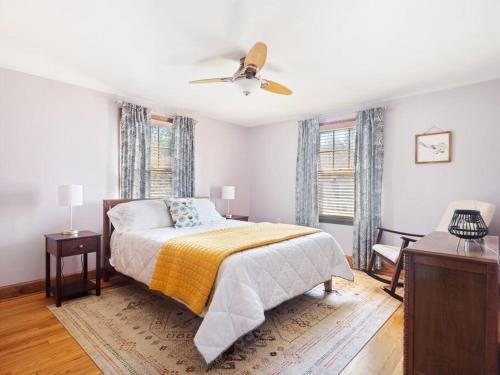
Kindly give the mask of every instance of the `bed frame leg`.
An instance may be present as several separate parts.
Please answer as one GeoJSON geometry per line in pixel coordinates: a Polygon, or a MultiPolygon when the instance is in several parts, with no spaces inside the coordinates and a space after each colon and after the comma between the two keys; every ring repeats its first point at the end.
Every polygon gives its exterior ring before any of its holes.
{"type": "Polygon", "coordinates": [[[324,286],[325,292],[332,292],[333,288],[333,282],[331,278],[330,279],[324,282],[324,286]]]}
{"type": "Polygon", "coordinates": [[[108,282],[110,278],[110,273],[108,268],[106,266],[103,271],[103,277],[105,282],[108,282]]]}

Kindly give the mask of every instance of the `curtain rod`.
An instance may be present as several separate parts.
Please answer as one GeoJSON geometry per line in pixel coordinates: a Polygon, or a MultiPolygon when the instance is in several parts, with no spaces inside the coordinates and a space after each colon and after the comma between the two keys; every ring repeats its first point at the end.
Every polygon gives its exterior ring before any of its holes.
{"type": "MultiPolygon", "coordinates": [[[[342,116],[346,116],[346,119],[355,118],[357,113],[364,110],[379,108],[384,108],[382,109],[386,110],[390,107],[386,104],[386,105],[361,106],[355,109],[341,111],[333,112],[322,113],[318,115],[320,122],[323,121],[328,121],[329,118],[342,118],[342,116]]],[[[345,121],[343,118],[342,120],[338,120],[341,121],[345,121]]]]}
{"type": "MultiPolygon", "coordinates": [[[[151,110],[151,118],[159,121],[172,122],[173,122],[173,116],[169,114],[165,114],[151,110]]],[[[115,100],[115,103],[118,104],[119,108],[122,108],[125,101],[123,100],[115,100]]]]}
{"type": "Polygon", "coordinates": [[[323,125],[331,125],[338,124],[342,123],[355,121],[357,119],[354,117],[350,117],[340,120],[330,121],[322,123],[320,124],[323,125]]]}

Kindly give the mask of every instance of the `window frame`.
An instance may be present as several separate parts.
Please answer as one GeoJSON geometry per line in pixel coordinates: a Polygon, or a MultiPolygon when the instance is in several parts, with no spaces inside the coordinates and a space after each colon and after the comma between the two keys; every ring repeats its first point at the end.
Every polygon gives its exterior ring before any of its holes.
{"type": "MultiPolygon", "coordinates": [[[[159,114],[153,113],[151,116],[151,127],[155,126],[156,127],[172,128],[173,124],[173,120],[165,116],[159,114]]],[[[158,164],[154,167],[151,159],[150,171],[151,175],[153,172],[160,173],[173,174],[173,165],[169,168],[159,168],[160,159],[160,155],[158,154],[158,164]]],[[[160,154],[160,150],[159,133],[158,135],[157,148],[160,154]]]]}
{"type": "MultiPolygon", "coordinates": [[[[348,118],[348,119],[337,121],[324,123],[320,124],[320,133],[325,132],[351,128],[356,130],[356,118],[348,118]]],[[[352,218],[351,216],[331,215],[321,215],[321,212],[319,215],[319,222],[331,224],[346,225],[352,226],[354,218],[354,212],[352,218]]],[[[332,175],[340,175],[343,173],[355,177],[355,172],[354,159],[352,160],[349,159],[349,163],[352,163],[352,168],[349,168],[344,171],[340,170],[332,175]]],[[[319,170],[321,157],[319,157],[318,164],[318,188],[319,186],[319,180],[320,174],[319,170]]],[[[350,138],[348,143],[349,147],[348,154],[349,156],[351,151],[350,152],[351,143],[350,138]]],[[[326,152],[331,152],[336,153],[334,148],[333,151],[323,151],[326,152]]],[[[319,194],[318,190],[318,206],[319,204],[319,194]]],[[[349,137],[351,136],[351,132],[349,132],[349,137]]],[[[319,154],[320,156],[322,152],[320,150],[319,154]]]]}

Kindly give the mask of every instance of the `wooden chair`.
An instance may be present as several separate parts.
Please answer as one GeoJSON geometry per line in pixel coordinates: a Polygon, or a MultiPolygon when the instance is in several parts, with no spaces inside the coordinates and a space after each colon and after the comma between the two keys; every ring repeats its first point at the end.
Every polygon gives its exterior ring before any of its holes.
{"type": "Polygon", "coordinates": [[[408,233],[379,227],[376,242],[372,249],[372,252],[366,272],[370,276],[391,286],[382,289],[398,300],[403,301],[403,298],[396,293],[396,288],[404,285],[398,281],[403,267],[403,259],[402,250],[408,246],[410,242],[415,242],[419,238],[423,237],[424,235],[408,233]],[[394,265],[395,269],[391,279],[387,279],[375,274],[373,270],[377,256],[394,265]],[[401,235],[402,243],[400,247],[396,246],[386,245],[381,243],[382,236],[384,232],[401,235]]]}
{"type": "MultiPolygon", "coordinates": [[[[383,290],[396,299],[403,301],[402,297],[396,293],[396,288],[404,285],[398,281],[403,267],[403,262],[402,249],[406,248],[411,242],[414,242],[425,235],[408,233],[385,228],[379,227],[376,242],[372,249],[372,252],[366,272],[370,276],[389,285],[389,287],[384,287],[383,290]],[[377,256],[394,265],[395,269],[393,276],[390,280],[375,274],[373,269],[377,256]],[[396,246],[386,245],[381,243],[382,236],[384,232],[400,235],[402,240],[401,247],[396,246]]],[[[456,209],[470,209],[480,211],[483,218],[487,226],[489,226],[495,212],[496,206],[489,203],[473,200],[458,200],[450,203],[447,208],[436,230],[447,232],[453,214],[456,209]]]]}

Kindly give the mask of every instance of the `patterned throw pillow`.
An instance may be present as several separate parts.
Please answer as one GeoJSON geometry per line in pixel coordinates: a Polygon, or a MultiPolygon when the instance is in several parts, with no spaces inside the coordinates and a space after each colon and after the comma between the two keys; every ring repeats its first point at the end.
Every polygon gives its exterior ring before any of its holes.
{"type": "Polygon", "coordinates": [[[202,224],[200,220],[198,212],[193,204],[193,199],[189,198],[174,198],[167,201],[171,216],[176,228],[197,226],[202,224]]]}

